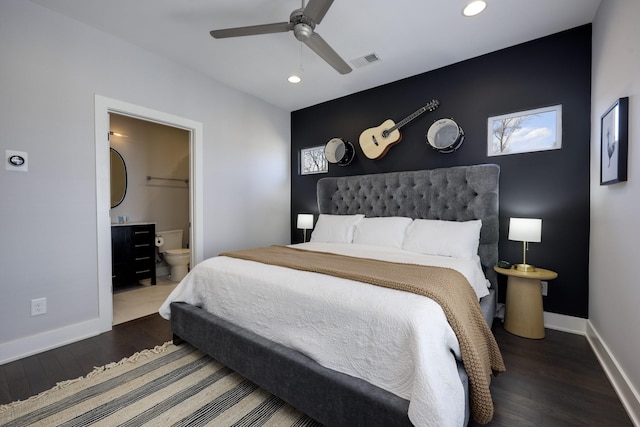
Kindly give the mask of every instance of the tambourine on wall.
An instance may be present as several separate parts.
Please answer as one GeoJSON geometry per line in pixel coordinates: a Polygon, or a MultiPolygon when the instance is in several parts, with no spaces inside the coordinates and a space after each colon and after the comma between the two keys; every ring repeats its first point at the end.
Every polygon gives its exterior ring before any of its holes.
{"type": "Polygon", "coordinates": [[[353,145],[348,141],[341,138],[331,138],[325,146],[324,153],[327,161],[332,164],[336,164],[340,166],[344,166],[349,165],[355,156],[355,150],[353,145]]]}
{"type": "Polygon", "coordinates": [[[464,132],[460,126],[453,120],[448,118],[444,118],[435,121],[429,128],[426,135],[426,139],[428,143],[432,148],[441,153],[451,153],[460,148],[464,140],[464,132]]]}

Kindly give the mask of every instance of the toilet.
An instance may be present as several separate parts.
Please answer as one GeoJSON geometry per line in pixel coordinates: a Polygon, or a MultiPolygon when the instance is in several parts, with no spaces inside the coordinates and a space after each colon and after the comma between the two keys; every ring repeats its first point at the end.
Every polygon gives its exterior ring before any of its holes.
{"type": "Polygon", "coordinates": [[[182,248],[183,229],[160,231],[156,233],[156,244],[158,251],[164,255],[164,259],[170,268],[170,279],[173,281],[181,281],[187,274],[190,261],[190,249],[186,249],[182,248]]]}

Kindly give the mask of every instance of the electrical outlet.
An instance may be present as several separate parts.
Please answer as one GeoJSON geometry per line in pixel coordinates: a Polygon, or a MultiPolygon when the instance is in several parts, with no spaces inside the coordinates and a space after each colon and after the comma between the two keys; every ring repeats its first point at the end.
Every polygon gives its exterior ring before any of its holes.
{"type": "Polygon", "coordinates": [[[548,288],[548,282],[546,281],[541,281],[541,290],[542,296],[547,296],[548,288]]]}
{"type": "Polygon", "coordinates": [[[37,299],[32,299],[31,302],[31,316],[36,316],[46,314],[47,310],[46,302],[46,298],[39,298],[37,299]]]}

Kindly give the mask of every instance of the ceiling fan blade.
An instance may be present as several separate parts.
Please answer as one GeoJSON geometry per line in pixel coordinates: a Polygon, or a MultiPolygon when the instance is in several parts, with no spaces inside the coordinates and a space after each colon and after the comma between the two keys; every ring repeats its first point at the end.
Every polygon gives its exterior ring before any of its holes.
{"type": "Polygon", "coordinates": [[[326,14],[328,10],[331,6],[334,0],[309,0],[309,2],[304,9],[303,13],[313,21],[317,24],[319,24],[326,14]]]}
{"type": "Polygon", "coordinates": [[[327,44],[324,39],[314,32],[312,35],[303,41],[307,46],[341,74],[347,74],[352,71],[351,67],[327,44]]]}
{"type": "Polygon", "coordinates": [[[272,33],[286,32],[292,29],[294,25],[289,22],[283,22],[279,23],[257,25],[216,30],[210,31],[210,35],[216,39],[234,37],[256,35],[272,33]]]}

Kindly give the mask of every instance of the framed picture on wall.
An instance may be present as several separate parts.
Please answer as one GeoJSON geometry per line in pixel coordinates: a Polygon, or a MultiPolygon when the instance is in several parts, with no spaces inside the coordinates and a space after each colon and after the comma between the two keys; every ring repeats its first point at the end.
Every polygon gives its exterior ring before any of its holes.
{"type": "Polygon", "coordinates": [[[324,151],[325,145],[300,149],[300,171],[301,175],[324,173],[328,173],[328,163],[324,151]]]}
{"type": "Polygon", "coordinates": [[[627,180],[628,133],[628,96],[617,100],[601,117],[600,184],[607,185],[627,180]]]}
{"type": "Polygon", "coordinates": [[[496,156],[530,152],[560,149],[562,142],[562,105],[553,106],[489,117],[487,130],[488,134],[487,151],[487,156],[496,156]]]}

